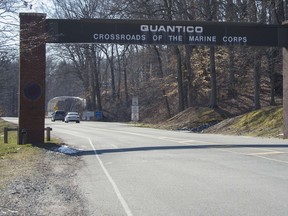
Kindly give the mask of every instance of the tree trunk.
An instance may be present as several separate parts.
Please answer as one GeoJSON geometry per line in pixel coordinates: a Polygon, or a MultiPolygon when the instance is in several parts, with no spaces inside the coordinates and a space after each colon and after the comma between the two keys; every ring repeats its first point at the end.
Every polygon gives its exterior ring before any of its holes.
{"type": "MultiPolygon", "coordinates": [[[[161,78],[165,77],[164,76],[162,64],[162,61],[159,50],[157,48],[155,44],[153,47],[156,53],[157,58],[159,66],[159,72],[156,74],[161,78]]],[[[169,104],[168,97],[167,97],[165,88],[163,87],[162,91],[163,97],[164,97],[167,111],[168,117],[171,118],[171,112],[169,104]]]]}
{"type": "Polygon", "coordinates": [[[174,50],[176,55],[177,61],[177,76],[178,86],[179,108],[179,112],[183,111],[185,109],[184,104],[184,98],[183,83],[183,79],[182,74],[183,76],[182,69],[182,65],[181,54],[179,49],[178,46],[174,46],[174,50]]]}
{"type": "Polygon", "coordinates": [[[96,90],[97,106],[97,110],[102,111],[101,93],[100,85],[99,76],[101,61],[100,62],[100,58],[99,56],[97,63],[96,63],[98,67],[97,68],[97,74],[95,76],[95,86],[96,90]]]}
{"type": "Polygon", "coordinates": [[[192,49],[193,49],[190,45],[186,45],[185,48],[185,61],[187,72],[187,76],[188,86],[187,84],[188,90],[187,89],[188,94],[187,97],[188,103],[188,107],[192,107],[193,105],[194,100],[195,102],[195,98],[196,92],[195,94],[195,89],[193,89],[193,83],[192,85],[194,74],[191,65],[191,60],[190,60],[192,53],[192,49]]]}
{"type": "Polygon", "coordinates": [[[93,50],[93,46],[89,45],[88,45],[86,46],[85,47],[85,51],[87,67],[89,79],[89,86],[90,96],[91,108],[94,112],[96,109],[96,100],[95,87],[94,83],[95,79],[94,72],[95,69],[93,63],[93,58],[92,56],[94,55],[93,50]]]}
{"type": "Polygon", "coordinates": [[[275,76],[275,61],[277,54],[277,50],[275,48],[271,48],[269,51],[268,56],[268,66],[270,78],[270,105],[274,106],[276,105],[275,96],[275,81],[276,83],[275,76]]]}
{"type": "Polygon", "coordinates": [[[123,69],[124,77],[124,81],[125,95],[126,107],[129,107],[130,106],[129,101],[129,94],[128,87],[127,68],[127,59],[124,55],[123,64],[123,69]]]}
{"type": "Polygon", "coordinates": [[[235,60],[234,49],[233,47],[229,47],[228,49],[229,59],[229,86],[228,93],[229,97],[234,98],[238,97],[237,96],[237,91],[235,87],[235,60]]]}
{"type": "MultiPolygon", "coordinates": [[[[116,94],[115,79],[114,60],[114,45],[112,45],[111,48],[111,57],[108,58],[109,60],[110,67],[111,73],[111,81],[112,93],[112,97],[115,98],[116,94]]],[[[108,55],[106,56],[108,57],[108,55]]]]}
{"type": "Polygon", "coordinates": [[[96,46],[93,46],[93,59],[94,77],[95,77],[94,82],[94,86],[96,98],[96,110],[101,111],[102,111],[101,95],[100,82],[99,77],[100,71],[101,59],[98,55],[96,46]]]}
{"type": "Polygon", "coordinates": [[[121,65],[121,55],[119,54],[119,50],[117,44],[116,47],[117,58],[118,68],[118,85],[117,83],[118,87],[117,92],[117,97],[119,101],[121,99],[120,95],[121,97],[121,77],[122,79],[121,74],[121,70],[122,72],[121,65]]]}
{"type": "Polygon", "coordinates": [[[217,100],[217,80],[215,64],[215,48],[216,47],[212,46],[210,48],[210,65],[211,81],[210,79],[211,87],[210,102],[209,107],[214,108],[218,107],[217,100]]]}
{"type": "Polygon", "coordinates": [[[261,63],[261,59],[262,55],[260,51],[257,50],[255,54],[254,55],[254,71],[253,75],[254,87],[254,109],[256,110],[261,109],[260,96],[260,81],[261,77],[260,75],[261,63]]]}

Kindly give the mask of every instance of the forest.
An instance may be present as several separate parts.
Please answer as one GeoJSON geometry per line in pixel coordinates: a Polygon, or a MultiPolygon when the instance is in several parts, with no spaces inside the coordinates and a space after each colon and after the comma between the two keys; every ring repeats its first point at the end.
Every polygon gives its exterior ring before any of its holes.
{"type": "MultiPolygon", "coordinates": [[[[46,75],[46,102],[58,96],[69,96],[86,98],[86,111],[102,111],[107,120],[129,121],[131,116],[131,102],[133,97],[139,97],[140,115],[140,120],[154,123],[168,119],[188,108],[210,107],[223,109],[233,116],[237,115],[266,106],[282,105],[282,47],[216,46],[172,45],[94,44],[47,44],[46,75]]],[[[47,18],[60,19],[117,19],[140,20],[189,21],[256,23],[281,25],[288,17],[288,1],[284,0],[148,0],[64,0],[38,1],[42,3],[38,7],[36,1],[10,0],[2,0],[0,4],[1,33],[0,46],[0,116],[17,116],[18,110],[18,92],[19,60],[17,42],[10,42],[18,39],[19,32],[17,24],[19,11],[24,9],[28,12],[43,12],[47,14],[47,18]]]]}

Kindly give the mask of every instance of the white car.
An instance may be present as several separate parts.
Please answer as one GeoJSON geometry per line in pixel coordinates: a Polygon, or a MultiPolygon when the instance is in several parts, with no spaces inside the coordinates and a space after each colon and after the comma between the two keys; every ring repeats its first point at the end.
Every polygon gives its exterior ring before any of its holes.
{"type": "Polygon", "coordinates": [[[73,121],[77,123],[80,123],[80,117],[78,113],[76,112],[68,112],[66,116],[65,117],[65,121],[64,119],[65,123],[71,122],[69,121],[73,121]]]}

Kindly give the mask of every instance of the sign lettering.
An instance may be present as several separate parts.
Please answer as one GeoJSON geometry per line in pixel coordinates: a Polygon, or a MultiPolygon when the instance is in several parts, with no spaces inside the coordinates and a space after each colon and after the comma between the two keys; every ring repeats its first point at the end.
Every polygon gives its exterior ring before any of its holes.
{"type": "Polygon", "coordinates": [[[108,20],[94,19],[72,20],[46,19],[47,31],[49,35],[48,43],[109,43],[132,44],[148,44],[203,45],[231,45],[254,46],[265,46],[288,47],[288,27],[281,25],[273,25],[242,23],[207,22],[173,21],[156,21],[134,20],[108,20]]]}

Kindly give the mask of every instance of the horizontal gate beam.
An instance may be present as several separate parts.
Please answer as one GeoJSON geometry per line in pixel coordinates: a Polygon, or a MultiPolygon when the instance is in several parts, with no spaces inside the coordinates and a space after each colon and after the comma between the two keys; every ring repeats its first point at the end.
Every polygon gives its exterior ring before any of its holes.
{"type": "Polygon", "coordinates": [[[82,19],[78,20],[56,19],[46,19],[47,31],[51,37],[46,41],[49,43],[107,43],[130,44],[150,44],[204,45],[232,45],[255,46],[267,46],[284,47],[288,46],[288,27],[281,25],[271,25],[251,23],[206,22],[178,21],[157,21],[110,19],[82,19]]]}

